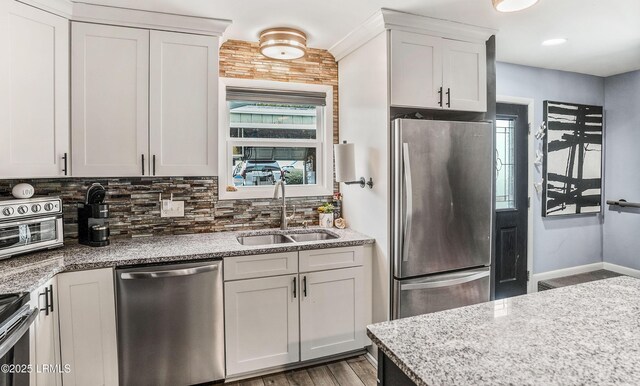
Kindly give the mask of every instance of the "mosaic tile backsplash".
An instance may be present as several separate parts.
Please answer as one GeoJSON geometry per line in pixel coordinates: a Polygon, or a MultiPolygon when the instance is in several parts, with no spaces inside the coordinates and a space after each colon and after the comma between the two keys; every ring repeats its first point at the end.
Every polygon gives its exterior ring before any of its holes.
{"type": "MultiPolygon", "coordinates": [[[[37,195],[61,196],[63,203],[63,209],[66,239],[77,239],[77,203],[84,201],[86,190],[94,182],[101,183],[107,190],[106,202],[110,204],[110,225],[112,238],[123,238],[162,235],[182,234],[274,228],[280,226],[280,200],[262,199],[218,201],[218,177],[146,177],[138,178],[81,179],[77,178],[60,179],[8,180],[0,180],[0,197],[10,197],[12,187],[19,182],[30,182],[34,187],[37,195]],[[160,218],[160,193],[163,199],[168,199],[173,193],[173,199],[185,202],[185,216],[178,218],[160,218]]],[[[318,215],[315,208],[332,199],[328,197],[286,198],[290,215],[293,205],[296,205],[296,218],[289,223],[291,227],[300,226],[306,220],[310,226],[318,224],[318,215]]]]}

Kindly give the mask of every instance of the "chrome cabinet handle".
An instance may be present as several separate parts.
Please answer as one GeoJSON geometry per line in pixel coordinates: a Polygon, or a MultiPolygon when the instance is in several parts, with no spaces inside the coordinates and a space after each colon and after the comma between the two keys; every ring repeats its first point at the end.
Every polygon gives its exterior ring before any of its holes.
{"type": "Polygon", "coordinates": [[[438,103],[441,108],[443,105],[443,87],[440,87],[438,91],[439,97],[439,101],[438,103]]]}
{"type": "Polygon", "coordinates": [[[447,90],[447,107],[451,107],[451,90],[449,87],[447,90]]]}
{"type": "Polygon", "coordinates": [[[406,209],[405,220],[403,230],[403,237],[402,260],[406,262],[409,258],[409,246],[411,234],[411,227],[413,214],[412,191],[412,186],[411,167],[409,153],[409,147],[408,143],[403,143],[403,165],[404,163],[403,173],[405,181],[406,199],[406,209]]]}
{"type": "Polygon", "coordinates": [[[409,290],[430,289],[453,286],[462,284],[470,282],[490,276],[490,270],[484,270],[484,271],[476,273],[466,276],[458,278],[451,279],[438,281],[430,281],[419,283],[404,284],[399,287],[401,291],[409,290]]]}
{"type": "Polygon", "coordinates": [[[149,279],[164,278],[186,276],[213,271],[218,269],[218,265],[210,265],[206,266],[196,267],[183,269],[173,270],[160,271],[138,272],[125,272],[120,275],[121,279],[127,280],[132,279],[149,279]]]}

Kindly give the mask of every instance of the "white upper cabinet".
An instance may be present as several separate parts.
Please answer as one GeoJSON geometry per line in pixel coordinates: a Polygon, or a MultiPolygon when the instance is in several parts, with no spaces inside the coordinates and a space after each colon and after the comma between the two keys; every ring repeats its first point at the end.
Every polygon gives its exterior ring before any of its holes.
{"type": "Polygon", "coordinates": [[[0,49],[3,54],[0,59],[0,178],[57,177],[69,174],[68,162],[69,152],[69,23],[66,19],[12,0],[0,0],[0,49]]]}
{"type": "Polygon", "coordinates": [[[151,31],[150,62],[150,143],[151,173],[155,175],[172,176],[208,176],[217,174],[217,121],[218,37],[156,31],[151,31]]]}
{"type": "Polygon", "coordinates": [[[486,45],[482,43],[474,43],[448,39],[409,32],[393,30],[391,34],[391,106],[435,109],[447,109],[465,111],[486,111],[486,45]]]}
{"type": "Polygon", "coordinates": [[[215,176],[217,169],[217,117],[218,37],[82,23],[72,23],[72,139],[74,176],[88,177],[129,176],[215,176]]]}
{"type": "Polygon", "coordinates": [[[138,176],[148,174],[144,161],[148,156],[149,34],[148,30],[73,22],[72,27],[72,139],[74,176],[83,177],[112,176],[138,176]]]}
{"type": "Polygon", "coordinates": [[[429,108],[439,108],[443,105],[440,95],[442,91],[442,39],[435,37],[400,31],[392,31],[391,36],[391,104],[395,106],[417,106],[429,108]]]}
{"type": "Polygon", "coordinates": [[[486,50],[485,45],[452,40],[442,39],[445,40],[443,58],[443,87],[445,91],[445,105],[453,110],[476,111],[486,111],[487,107],[486,56],[486,50]]]}

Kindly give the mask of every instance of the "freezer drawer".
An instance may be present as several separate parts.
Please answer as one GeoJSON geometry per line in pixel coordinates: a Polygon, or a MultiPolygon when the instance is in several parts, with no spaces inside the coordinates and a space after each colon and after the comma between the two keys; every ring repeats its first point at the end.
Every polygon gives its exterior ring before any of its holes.
{"type": "Polygon", "coordinates": [[[175,386],[196,384],[215,381],[224,377],[224,349],[222,261],[213,262],[177,264],[116,270],[117,280],[117,318],[120,385],[168,385],[175,386]]]}
{"type": "Polygon", "coordinates": [[[394,279],[394,296],[393,319],[402,318],[440,311],[490,301],[490,267],[482,268],[413,279],[399,280],[394,279]]]}

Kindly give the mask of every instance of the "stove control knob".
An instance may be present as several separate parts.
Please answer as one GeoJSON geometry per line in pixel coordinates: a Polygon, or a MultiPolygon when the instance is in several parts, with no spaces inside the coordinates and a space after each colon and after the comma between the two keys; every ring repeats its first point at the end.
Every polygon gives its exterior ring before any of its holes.
{"type": "Polygon", "coordinates": [[[54,209],[54,205],[51,203],[46,203],[44,206],[45,211],[50,211],[54,209]]]}
{"type": "Polygon", "coordinates": [[[10,216],[14,213],[14,209],[10,207],[5,207],[2,212],[4,216],[10,216]]]}
{"type": "Polygon", "coordinates": [[[24,205],[20,205],[22,206],[19,206],[17,211],[18,211],[19,214],[26,214],[28,211],[28,207],[24,205]]]}
{"type": "Polygon", "coordinates": [[[37,213],[41,210],[41,205],[39,204],[33,204],[31,208],[32,212],[37,213]]]}

